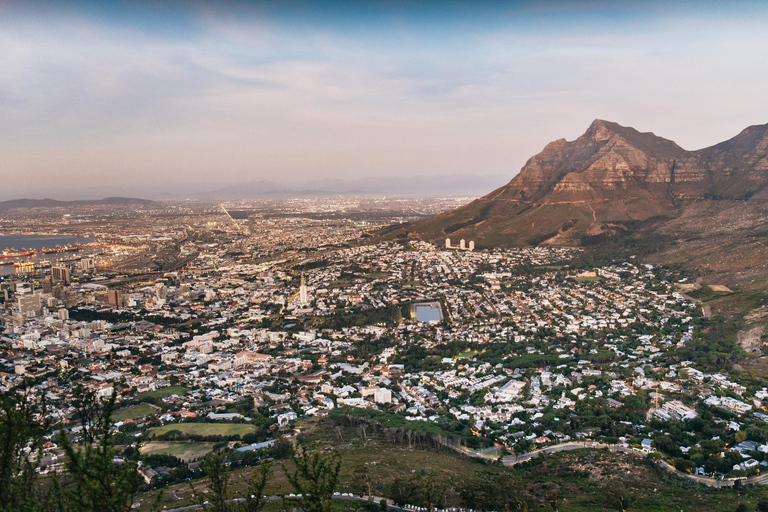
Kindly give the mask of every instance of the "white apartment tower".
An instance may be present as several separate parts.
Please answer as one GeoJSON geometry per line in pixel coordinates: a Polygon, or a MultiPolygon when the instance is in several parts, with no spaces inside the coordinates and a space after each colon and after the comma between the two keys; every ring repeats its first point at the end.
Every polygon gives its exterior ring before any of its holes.
{"type": "Polygon", "coordinates": [[[300,303],[305,304],[309,303],[308,302],[308,293],[307,289],[306,280],[304,276],[302,274],[300,289],[300,303]]]}

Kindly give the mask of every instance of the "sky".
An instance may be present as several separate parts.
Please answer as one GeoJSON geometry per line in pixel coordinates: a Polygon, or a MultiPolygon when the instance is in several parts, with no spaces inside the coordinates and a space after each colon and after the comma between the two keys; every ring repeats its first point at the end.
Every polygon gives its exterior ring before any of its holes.
{"type": "Polygon", "coordinates": [[[632,3],[617,1],[494,2],[486,1],[293,1],[255,2],[215,1],[0,1],[0,198],[133,193],[148,196],[175,191],[210,190],[243,182],[269,180],[297,187],[310,180],[406,179],[410,176],[499,176],[503,184],[551,140],[577,138],[596,117],[672,139],[685,149],[699,149],[732,137],[748,125],[768,123],[768,2],[653,1],[632,3]]]}

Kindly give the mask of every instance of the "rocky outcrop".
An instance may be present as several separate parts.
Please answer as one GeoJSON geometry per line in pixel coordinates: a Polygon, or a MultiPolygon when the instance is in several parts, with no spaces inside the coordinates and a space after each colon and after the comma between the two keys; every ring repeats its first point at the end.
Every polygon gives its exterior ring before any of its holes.
{"type": "Polygon", "coordinates": [[[410,228],[434,239],[449,234],[477,240],[480,245],[521,245],[549,240],[577,242],[580,238],[622,229],[658,218],[674,218],[681,214],[684,205],[696,200],[768,200],[768,125],[751,126],[729,141],[697,151],[687,151],[670,140],[604,120],[595,120],[582,136],[572,141],[559,139],[547,144],[541,152],[528,160],[520,172],[508,184],[461,208],[415,224],[410,228]]]}

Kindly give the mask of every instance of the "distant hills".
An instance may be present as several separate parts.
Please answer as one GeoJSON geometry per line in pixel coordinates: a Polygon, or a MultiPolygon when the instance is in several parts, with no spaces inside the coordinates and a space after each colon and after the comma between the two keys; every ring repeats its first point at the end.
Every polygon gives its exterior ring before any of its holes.
{"type": "Polygon", "coordinates": [[[445,176],[426,176],[420,175],[404,177],[371,177],[348,180],[340,179],[306,180],[291,184],[279,183],[267,180],[258,180],[236,184],[207,192],[204,196],[209,198],[232,199],[297,197],[301,196],[310,197],[341,195],[407,195],[434,196],[446,195],[459,196],[478,196],[490,188],[498,186],[506,181],[505,177],[500,175],[483,175],[456,174],[445,176]]]}
{"type": "Polygon", "coordinates": [[[728,141],[697,151],[686,151],[672,141],[604,120],[595,120],[582,136],[573,141],[560,139],[550,143],[537,155],[529,159],[518,175],[505,185],[461,208],[403,227],[401,231],[437,241],[446,237],[472,239],[479,247],[535,245],[543,243],[558,245],[577,245],[615,236],[621,236],[683,217],[689,219],[706,204],[719,208],[739,203],[765,203],[768,198],[768,125],[750,126],[728,141]]]}
{"type": "Polygon", "coordinates": [[[96,200],[82,200],[62,201],[48,198],[42,199],[20,199],[0,201],[0,211],[5,211],[20,208],[40,208],[73,207],[108,205],[126,206],[133,205],[143,205],[150,206],[156,204],[154,201],[136,198],[114,197],[108,197],[108,198],[96,200]]]}

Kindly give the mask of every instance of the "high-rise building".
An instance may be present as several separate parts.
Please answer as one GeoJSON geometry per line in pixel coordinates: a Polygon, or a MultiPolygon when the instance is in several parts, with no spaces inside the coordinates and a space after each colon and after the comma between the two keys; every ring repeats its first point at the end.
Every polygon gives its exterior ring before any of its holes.
{"type": "Polygon", "coordinates": [[[32,316],[37,316],[41,310],[40,294],[32,293],[34,294],[23,294],[18,297],[18,303],[19,313],[23,316],[27,317],[32,316]]]}
{"type": "Polygon", "coordinates": [[[91,258],[84,258],[79,261],[78,265],[81,270],[89,270],[95,268],[95,260],[91,258]]]}
{"type": "Polygon", "coordinates": [[[302,274],[300,289],[300,303],[305,304],[309,303],[308,302],[308,292],[305,278],[302,274]]]}
{"type": "Polygon", "coordinates": [[[68,268],[62,265],[56,265],[51,268],[53,281],[62,282],[67,285],[70,284],[70,272],[68,268]]]}
{"type": "Polygon", "coordinates": [[[43,293],[46,294],[52,294],[53,288],[53,282],[51,277],[47,277],[43,279],[42,280],[42,285],[43,293]]]}
{"type": "Polygon", "coordinates": [[[451,248],[451,242],[450,238],[446,238],[445,245],[446,248],[449,249],[451,248]]]}
{"type": "Polygon", "coordinates": [[[116,290],[108,290],[108,303],[116,308],[120,308],[122,304],[120,291],[116,290]]]}
{"type": "Polygon", "coordinates": [[[470,241],[468,246],[468,250],[471,251],[473,251],[475,247],[475,243],[474,241],[470,241]]]}
{"type": "Polygon", "coordinates": [[[466,243],[464,239],[461,239],[460,242],[460,248],[461,250],[465,250],[466,248],[466,243]]]}

